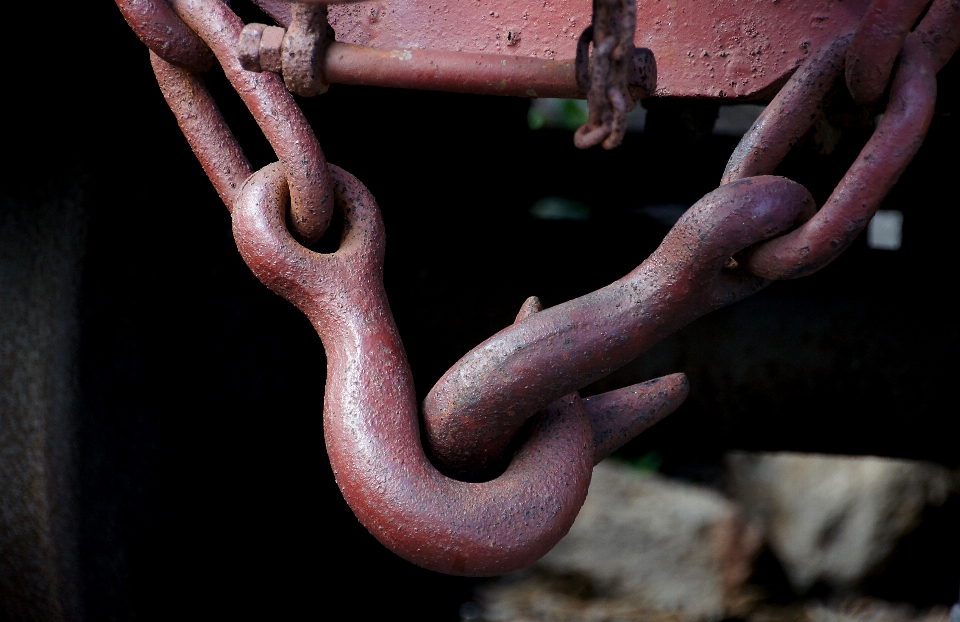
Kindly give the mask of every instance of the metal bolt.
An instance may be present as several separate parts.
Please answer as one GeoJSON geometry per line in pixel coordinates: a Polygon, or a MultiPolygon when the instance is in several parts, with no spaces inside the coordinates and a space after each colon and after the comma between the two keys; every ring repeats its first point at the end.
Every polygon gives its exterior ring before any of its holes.
{"type": "Polygon", "coordinates": [[[293,14],[294,18],[289,29],[254,23],[245,25],[238,40],[238,55],[241,66],[248,71],[261,72],[268,71],[282,75],[288,90],[302,96],[313,96],[325,92],[328,86],[321,73],[323,54],[328,42],[333,40],[333,34],[326,22],[326,7],[322,5],[301,5],[297,4],[293,14]]]}
{"type": "Polygon", "coordinates": [[[282,46],[286,32],[283,28],[261,24],[251,23],[244,26],[238,41],[238,55],[241,66],[248,71],[260,72],[268,71],[280,74],[282,70],[282,46]]]}

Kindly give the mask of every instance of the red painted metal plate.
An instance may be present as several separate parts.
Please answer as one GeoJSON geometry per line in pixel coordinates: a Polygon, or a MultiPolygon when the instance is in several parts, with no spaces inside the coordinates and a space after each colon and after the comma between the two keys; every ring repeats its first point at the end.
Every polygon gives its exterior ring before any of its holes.
{"type": "MultiPolygon", "coordinates": [[[[795,70],[808,53],[838,35],[853,31],[870,0],[727,0],[719,3],[700,0],[638,0],[636,45],[652,49],[658,62],[658,95],[732,99],[765,96],[795,70]]],[[[435,0],[369,0],[361,3],[330,5],[330,20],[340,41],[390,49],[427,49],[562,59],[574,57],[576,39],[591,20],[591,0],[435,0]]]]}

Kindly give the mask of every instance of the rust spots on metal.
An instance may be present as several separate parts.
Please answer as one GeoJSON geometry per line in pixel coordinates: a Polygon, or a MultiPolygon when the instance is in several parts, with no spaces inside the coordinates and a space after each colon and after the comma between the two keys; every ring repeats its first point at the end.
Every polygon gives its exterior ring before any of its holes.
{"type": "Polygon", "coordinates": [[[212,68],[216,59],[204,41],[191,30],[173,11],[166,0],[115,0],[124,18],[135,33],[148,48],[157,55],[175,66],[195,72],[204,72],[212,68]]]}
{"type": "Polygon", "coordinates": [[[291,21],[282,42],[282,71],[285,84],[290,91],[305,97],[315,96],[326,92],[329,86],[322,76],[322,59],[329,40],[333,38],[327,22],[327,7],[323,4],[311,4],[296,2],[291,4],[291,21]]]}
{"type": "Polygon", "coordinates": [[[237,47],[238,53],[238,59],[243,69],[254,72],[260,72],[265,70],[262,65],[261,60],[261,46],[264,32],[268,26],[256,23],[251,23],[244,26],[238,39],[237,47]]]}
{"type": "Polygon", "coordinates": [[[238,53],[242,66],[249,71],[267,71],[280,75],[282,71],[282,64],[283,42],[286,32],[283,28],[258,24],[248,24],[242,29],[238,44],[238,53]]]}
{"type": "Polygon", "coordinates": [[[796,230],[751,250],[740,263],[752,273],[770,279],[785,279],[806,276],[826,266],[848,247],[865,227],[919,149],[932,121],[936,96],[935,63],[925,50],[918,34],[912,32],[905,40],[893,81],[888,106],[876,129],[852,166],[820,210],[796,230]]]}
{"type": "Polygon", "coordinates": [[[333,34],[326,21],[327,10],[325,5],[317,4],[290,3],[290,22],[287,28],[254,23],[246,24],[241,31],[237,46],[238,59],[244,69],[255,72],[269,71],[282,76],[287,90],[307,98],[325,93],[329,86],[322,73],[323,57],[333,34]]]}
{"type": "Polygon", "coordinates": [[[158,56],[151,50],[150,54],[152,66],[162,93],[190,146],[228,210],[232,210],[234,201],[241,186],[252,172],[252,168],[242,149],[227,125],[201,77],[171,64],[158,56]]]}
{"type": "Polygon", "coordinates": [[[938,73],[954,55],[960,45],[960,0],[935,0],[932,4],[916,30],[922,41],[925,49],[931,57],[935,69],[938,73]]]}
{"type": "Polygon", "coordinates": [[[531,97],[583,97],[584,93],[578,88],[575,77],[575,64],[573,59],[563,61],[529,57],[442,51],[429,49],[387,48],[375,48],[347,43],[331,43],[324,58],[324,76],[331,83],[378,86],[465,93],[531,97]]]}
{"type": "Polygon", "coordinates": [[[827,97],[844,71],[844,59],[850,46],[851,36],[846,35],[829,42],[810,56],[764,110],[738,144],[728,161],[721,180],[722,184],[752,176],[772,174],[783,159],[803,137],[824,110],[827,97]]]}
{"type": "Polygon", "coordinates": [[[689,395],[689,382],[685,374],[677,373],[583,399],[594,430],[594,464],[598,463],[641,433],[677,409],[689,395]]]}

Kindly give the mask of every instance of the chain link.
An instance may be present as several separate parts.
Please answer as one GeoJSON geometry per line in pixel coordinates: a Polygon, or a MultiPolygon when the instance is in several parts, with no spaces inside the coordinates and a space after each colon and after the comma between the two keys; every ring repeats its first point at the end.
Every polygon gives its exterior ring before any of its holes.
{"type": "Polygon", "coordinates": [[[202,73],[212,68],[216,60],[213,54],[204,41],[180,19],[165,0],[116,0],[116,4],[130,27],[141,40],[155,54],[169,63],[196,73],[202,73]]]}
{"type": "MultiPolygon", "coordinates": [[[[912,34],[906,38],[891,90],[890,101],[873,135],[827,201],[813,217],[794,231],[749,251],[742,260],[746,269],[757,275],[773,280],[796,278],[809,275],[826,266],[842,253],[864,229],[919,149],[932,121],[936,96],[935,72],[929,55],[923,50],[918,35],[912,34]]],[[[751,135],[750,140],[763,140],[763,130],[751,135]]],[[[757,169],[755,175],[765,172],[763,167],[757,169]]]]}
{"type": "Polygon", "coordinates": [[[930,0],[875,0],[864,15],[852,40],[846,59],[845,77],[847,87],[854,101],[861,105],[875,104],[880,100],[889,85],[895,62],[907,36],[930,0]]]}

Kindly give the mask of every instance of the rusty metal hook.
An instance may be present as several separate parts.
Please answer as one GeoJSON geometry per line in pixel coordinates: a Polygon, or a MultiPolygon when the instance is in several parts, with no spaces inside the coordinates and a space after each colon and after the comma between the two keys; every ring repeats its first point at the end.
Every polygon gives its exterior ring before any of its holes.
{"type": "Polygon", "coordinates": [[[424,426],[433,451],[443,464],[456,471],[487,468],[499,457],[524,422],[547,403],[603,377],[631,361],[666,336],[707,312],[740,300],[770,283],[734,266],[731,257],[756,243],[784,233],[809,216],[815,204],[804,186],[781,177],[758,177],[719,187],[689,209],[648,259],[626,276],[604,288],[539,313],[492,336],[462,357],[429,392],[424,403],[424,426]]]}
{"type": "Polygon", "coordinates": [[[552,401],[535,420],[530,437],[501,476],[489,482],[471,483],[451,479],[434,468],[422,449],[411,371],[382,286],[384,235],[380,214],[372,195],[356,178],[331,164],[336,203],[344,211],[345,229],[339,251],[331,254],[318,254],[298,244],[286,230],[283,216],[290,197],[281,167],[275,162],[251,176],[241,189],[232,213],[235,238],[243,259],[265,285],[297,306],[309,318],[324,343],[328,364],[323,415],[326,447],[338,485],[360,522],[387,547],[410,561],[436,571],[467,575],[495,575],[528,565],[547,552],[569,529],[585,498],[592,466],[632,433],[647,427],[682,401],[687,391],[686,377],[677,373],[645,387],[622,390],[595,400],[596,427],[576,393],[552,401]]]}

